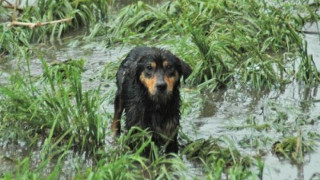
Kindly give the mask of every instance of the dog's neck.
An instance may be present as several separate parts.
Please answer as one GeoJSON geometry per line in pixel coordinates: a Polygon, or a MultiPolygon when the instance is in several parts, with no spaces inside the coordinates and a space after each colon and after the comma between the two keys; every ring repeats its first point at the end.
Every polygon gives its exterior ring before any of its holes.
{"type": "Polygon", "coordinates": [[[146,111],[153,112],[157,112],[163,115],[170,114],[172,114],[174,112],[179,111],[180,104],[180,97],[178,96],[179,98],[172,98],[170,99],[164,104],[159,103],[148,100],[149,101],[145,103],[148,105],[146,111]]]}

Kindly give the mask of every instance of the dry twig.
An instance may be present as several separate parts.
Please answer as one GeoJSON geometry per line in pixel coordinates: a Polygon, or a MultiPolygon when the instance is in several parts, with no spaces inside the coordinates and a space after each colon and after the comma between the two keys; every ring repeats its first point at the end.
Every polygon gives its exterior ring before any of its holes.
{"type": "Polygon", "coordinates": [[[13,21],[8,25],[9,27],[14,26],[26,26],[32,29],[32,28],[37,27],[38,27],[50,24],[55,24],[65,22],[69,22],[74,18],[65,18],[67,19],[62,19],[53,21],[45,22],[39,22],[33,23],[23,22],[13,21]]]}

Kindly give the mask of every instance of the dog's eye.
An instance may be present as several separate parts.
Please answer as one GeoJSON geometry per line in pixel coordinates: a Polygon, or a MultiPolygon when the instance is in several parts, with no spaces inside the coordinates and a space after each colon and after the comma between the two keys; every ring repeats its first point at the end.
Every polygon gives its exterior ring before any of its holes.
{"type": "Polygon", "coordinates": [[[173,66],[172,65],[168,65],[167,68],[168,70],[172,70],[173,68],[173,66]]]}
{"type": "Polygon", "coordinates": [[[146,68],[148,69],[146,70],[152,70],[154,68],[150,65],[149,64],[146,68]]]}

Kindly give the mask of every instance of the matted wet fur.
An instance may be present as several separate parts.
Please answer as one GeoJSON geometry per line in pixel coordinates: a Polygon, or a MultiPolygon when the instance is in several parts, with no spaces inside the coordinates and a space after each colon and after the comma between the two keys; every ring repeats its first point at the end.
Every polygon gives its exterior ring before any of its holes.
{"type": "Polygon", "coordinates": [[[125,111],[125,127],[128,131],[132,126],[137,126],[143,129],[147,128],[151,131],[152,139],[158,147],[166,145],[165,152],[178,152],[177,131],[180,124],[180,105],[181,103],[179,90],[181,77],[186,78],[190,75],[192,71],[189,65],[184,62],[170,52],[162,49],[150,47],[137,47],[132,50],[122,62],[116,76],[117,80],[117,90],[114,104],[115,108],[114,117],[111,127],[114,136],[119,135],[121,130],[120,121],[123,110],[125,111]]]}

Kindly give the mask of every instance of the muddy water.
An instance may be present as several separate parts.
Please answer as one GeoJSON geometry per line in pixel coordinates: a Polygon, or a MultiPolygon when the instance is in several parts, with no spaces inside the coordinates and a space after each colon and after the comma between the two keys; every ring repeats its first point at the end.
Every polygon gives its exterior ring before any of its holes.
{"type": "MultiPolygon", "coordinates": [[[[265,162],[263,178],[268,180],[279,179],[287,180],[298,179],[320,179],[320,141],[316,141],[317,146],[314,152],[305,156],[303,165],[299,166],[291,163],[287,160],[281,160],[271,153],[272,144],[284,137],[297,135],[298,128],[302,130],[302,136],[307,137],[307,132],[313,132],[318,133],[320,128],[320,95],[318,87],[309,87],[293,82],[285,87],[284,91],[259,92],[251,92],[244,90],[230,89],[212,94],[202,95],[205,102],[199,118],[187,117],[182,121],[182,128],[185,133],[190,134],[196,139],[198,138],[219,137],[225,136],[233,141],[244,154],[259,154],[258,150],[267,153],[264,157],[265,162]],[[279,132],[271,130],[266,132],[247,129],[239,130],[231,130],[228,127],[240,126],[245,124],[249,117],[254,117],[255,122],[260,123],[264,123],[271,119],[276,115],[274,109],[288,114],[287,124],[288,124],[287,134],[283,136],[283,132],[279,132]],[[249,139],[253,140],[250,145],[242,146],[239,143],[249,139]],[[305,118],[307,122],[301,125],[296,122],[300,118],[305,118]],[[254,148],[256,145],[254,140],[260,140],[262,141],[258,148],[254,148]],[[309,124],[308,125],[308,121],[313,121],[309,124]],[[290,129],[289,126],[295,127],[290,129]]],[[[312,33],[304,35],[308,45],[308,53],[313,56],[313,59],[318,69],[320,69],[320,35],[312,33]]],[[[304,28],[311,32],[317,32],[316,25],[308,25],[304,28]]]]}
{"type": "MultiPolygon", "coordinates": [[[[277,96],[275,100],[282,103],[294,106],[298,112],[293,112],[297,114],[300,113],[312,119],[316,120],[315,124],[307,126],[301,126],[301,131],[319,132],[320,126],[319,117],[320,119],[320,95],[318,87],[309,88],[295,83],[293,83],[286,87],[285,91],[277,96]]],[[[320,155],[319,140],[315,152],[309,155],[305,156],[303,166],[293,165],[287,162],[278,161],[280,160],[269,153],[265,160],[265,164],[264,179],[308,179],[320,179],[320,155]]],[[[305,38],[308,43],[308,53],[313,56],[313,59],[319,71],[320,68],[320,34],[310,33],[305,35],[305,38]]],[[[316,24],[304,26],[308,32],[318,32],[316,24]]],[[[268,95],[267,98],[273,98],[268,95]]],[[[290,118],[296,118],[294,115],[290,118]]]]}

